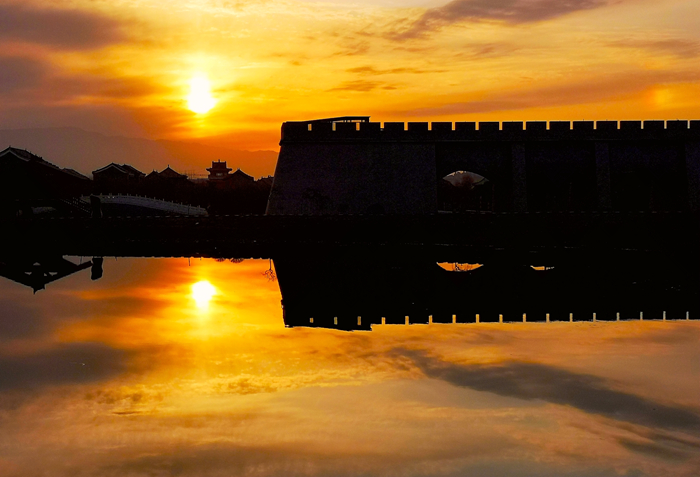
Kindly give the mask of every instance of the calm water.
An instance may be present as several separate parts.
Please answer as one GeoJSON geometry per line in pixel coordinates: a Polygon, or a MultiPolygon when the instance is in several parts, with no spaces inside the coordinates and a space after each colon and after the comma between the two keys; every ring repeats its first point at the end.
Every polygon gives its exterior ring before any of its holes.
{"type": "Polygon", "coordinates": [[[376,326],[372,332],[344,332],[325,329],[284,328],[278,283],[265,276],[268,260],[249,260],[239,263],[192,259],[105,259],[103,279],[92,282],[88,270],[49,285],[34,296],[29,288],[0,279],[0,476],[233,476],[301,475],[306,476],[535,476],[697,476],[700,469],[700,322],[561,323],[376,326]]]}

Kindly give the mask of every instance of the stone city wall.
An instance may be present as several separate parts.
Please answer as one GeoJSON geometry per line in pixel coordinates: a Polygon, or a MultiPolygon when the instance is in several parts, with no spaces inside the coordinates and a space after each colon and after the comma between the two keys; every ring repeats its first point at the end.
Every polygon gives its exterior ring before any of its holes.
{"type": "Polygon", "coordinates": [[[489,206],[493,212],[531,212],[557,210],[585,211],[602,210],[637,211],[699,210],[700,202],[700,121],[583,121],[479,122],[408,122],[309,122],[285,122],[282,127],[281,147],[267,214],[431,214],[438,210],[438,181],[445,175],[458,170],[473,171],[489,179],[494,192],[489,206]]]}

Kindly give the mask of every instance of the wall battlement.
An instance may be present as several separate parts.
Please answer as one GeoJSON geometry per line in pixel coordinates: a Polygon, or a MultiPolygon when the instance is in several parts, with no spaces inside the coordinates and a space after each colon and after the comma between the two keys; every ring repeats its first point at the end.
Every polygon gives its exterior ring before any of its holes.
{"type": "Polygon", "coordinates": [[[383,122],[323,122],[313,121],[285,122],[282,126],[282,134],[281,143],[293,141],[377,140],[385,141],[508,140],[506,141],[596,139],[613,140],[636,139],[657,139],[700,138],[700,120],[648,120],[646,121],[548,121],[506,122],[383,122]]]}
{"type": "Polygon", "coordinates": [[[267,210],[267,214],[324,215],[356,213],[397,214],[432,214],[442,211],[484,210],[495,212],[588,211],[700,211],[700,120],[471,122],[369,122],[368,117],[343,117],[324,120],[287,122],[282,125],[281,148],[267,210]],[[474,190],[448,187],[444,179],[449,173],[467,171],[487,179],[488,186],[474,190]]]}

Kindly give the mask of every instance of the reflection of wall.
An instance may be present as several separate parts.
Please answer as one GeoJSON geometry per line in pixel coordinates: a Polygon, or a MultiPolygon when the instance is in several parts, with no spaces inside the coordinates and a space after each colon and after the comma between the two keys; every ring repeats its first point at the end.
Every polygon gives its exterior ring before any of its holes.
{"type": "Polygon", "coordinates": [[[560,321],[592,321],[594,312],[599,320],[620,320],[640,319],[640,311],[646,319],[669,319],[700,319],[700,300],[697,270],[677,268],[667,263],[652,265],[647,263],[583,264],[564,266],[544,271],[535,270],[529,266],[494,262],[468,272],[451,272],[444,270],[427,258],[389,258],[358,251],[351,253],[339,249],[332,253],[301,257],[282,256],[273,259],[280,287],[286,326],[324,327],[347,330],[370,329],[372,324],[399,324],[410,323],[462,323],[479,322],[522,322],[524,313],[527,321],[560,321]]]}
{"type": "Polygon", "coordinates": [[[325,214],[378,212],[389,213],[435,213],[437,206],[437,179],[456,170],[471,171],[487,177],[493,185],[493,211],[612,210],[697,210],[699,205],[700,175],[700,121],[622,121],[572,122],[534,122],[492,123],[443,123],[408,123],[408,130],[400,123],[351,123],[311,122],[285,123],[282,128],[281,148],[268,208],[269,214],[325,214]]]}

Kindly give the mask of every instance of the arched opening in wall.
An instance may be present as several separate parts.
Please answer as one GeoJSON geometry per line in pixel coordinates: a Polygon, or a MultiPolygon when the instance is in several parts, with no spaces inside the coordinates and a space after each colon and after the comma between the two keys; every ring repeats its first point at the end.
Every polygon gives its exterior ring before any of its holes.
{"type": "Polygon", "coordinates": [[[444,176],[438,180],[438,210],[445,212],[486,211],[494,211],[494,184],[485,177],[474,172],[458,170],[444,176]]]}

